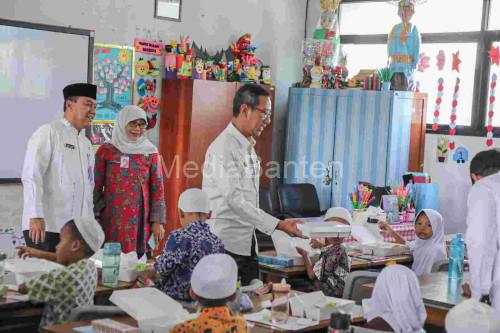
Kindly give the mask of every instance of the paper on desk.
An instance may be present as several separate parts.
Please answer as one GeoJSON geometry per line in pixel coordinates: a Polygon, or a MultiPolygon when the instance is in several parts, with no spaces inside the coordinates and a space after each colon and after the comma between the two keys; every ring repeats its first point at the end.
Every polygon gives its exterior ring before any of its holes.
{"type": "Polygon", "coordinates": [[[298,295],[296,295],[290,299],[290,305],[293,316],[300,317],[305,317],[315,320],[324,315],[324,310],[333,311],[348,305],[355,304],[355,301],[327,296],[326,297],[322,291],[315,292],[298,295]],[[328,306],[334,303],[333,307],[328,306]]]}
{"type": "Polygon", "coordinates": [[[296,247],[304,248],[308,253],[313,254],[316,252],[311,246],[308,239],[304,239],[300,238],[292,237],[281,231],[275,230],[271,236],[276,250],[277,256],[281,257],[290,258],[301,258],[300,254],[297,252],[296,247]]]}
{"type": "Polygon", "coordinates": [[[295,331],[299,330],[319,324],[319,322],[317,321],[308,320],[303,318],[289,317],[286,323],[282,324],[276,324],[272,323],[271,318],[271,311],[266,309],[262,310],[262,311],[255,313],[244,315],[245,319],[248,321],[259,323],[282,329],[291,331],[295,331]]]}
{"type": "Polygon", "coordinates": [[[5,271],[14,273],[15,281],[10,281],[7,283],[18,285],[29,281],[43,274],[47,273],[52,270],[57,269],[61,269],[64,267],[61,265],[47,260],[35,258],[27,258],[25,259],[16,258],[5,260],[4,265],[5,271]]]}
{"type": "Polygon", "coordinates": [[[139,289],[118,290],[113,292],[109,300],[139,322],[139,329],[151,332],[151,329],[155,329],[155,332],[160,332],[165,330],[165,332],[174,325],[190,318],[189,313],[183,309],[182,305],[159,290],[155,288],[137,288],[139,289]]]}

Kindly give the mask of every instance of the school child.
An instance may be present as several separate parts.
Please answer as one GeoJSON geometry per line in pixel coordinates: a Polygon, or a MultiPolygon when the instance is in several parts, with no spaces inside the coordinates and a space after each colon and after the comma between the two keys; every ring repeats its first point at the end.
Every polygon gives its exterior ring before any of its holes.
{"type": "Polygon", "coordinates": [[[234,300],[236,296],[237,278],[238,269],[236,263],[233,258],[226,254],[212,254],[204,257],[200,260],[194,269],[191,278],[191,283],[190,294],[193,299],[197,300],[202,307],[201,313],[198,318],[187,321],[174,327],[171,332],[176,333],[198,333],[202,332],[219,333],[231,332],[232,333],[244,333],[248,332],[246,320],[242,317],[232,315],[229,308],[226,303],[234,300]]]}
{"type": "Polygon", "coordinates": [[[176,230],[171,233],[166,244],[163,252],[157,259],[154,268],[158,277],[157,287],[171,297],[182,302],[192,302],[189,292],[191,275],[193,270],[198,262],[206,255],[218,253],[224,253],[224,246],[222,242],[216,235],[211,232],[206,220],[210,218],[210,213],[208,197],[201,189],[193,188],[183,192],[179,198],[178,205],[180,220],[182,228],[176,230]]]}
{"type": "MultiPolygon", "coordinates": [[[[430,273],[432,268],[433,264],[439,261],[447,259],[446,246],[444,235],[444,227],[442,215],[437,211],[430,209],[424,209],[419,213],[415,222],[415,226],[416,240],[408,243],[413,256],[413,262],[412,269],[418,277],[430,273]]],[[[380,222],[380,229],[387,231],[395,238],[397,243],[406,244],[406,241],[385,222],[380,222]]]]}
{"type": "Polygon", "coordinates": [[[57,262],[65,267],[61,269],[55,269],[39,277],[19,286],[19,292],[28,295],[30,300],[45,303],[40,327],[61,323],[67,320],[72,310],[81,306],[93,305],[98,279],[98,274],[94,263],[88,260],[102,245],[104,241],[104,233],[98,222],[94,218],[82,217],[76,217],[72,220],[67,222],[60,231],[60,241],[56,247],[56,256],[57,262]]]}
{"type": "Polygon", "coordinates": [[[399,265],[391,265],[383,269],[376,281],[371,299],[369,308],[365,314],[367,322],[364,327],[384,331],[402,333],[410,333],[423,332],[423,326],[427,316],[424,304],[421,296],[420,287],[415,273],[405,266],[399,265]]]}
{"type": "MultiPolygon", "coordinates": [[[[297,251],[304,259],[305,266],[310,280],[314,281],[315,289],[322,290],[325,295],[336,297],[342,297],[343,292],[345,285],[345,281],[350,271],[350,260],[346,248],[342,245],[343,238],[325,238],[325,245],[322,249],[319,260],[313,266],[306,251],[301,248],[297,248],[297,251]]],[[[347,209],[340,207],[329,208],[325,216],[325,222],[350,225],[352,221],[351,215],[347,209]]]]}

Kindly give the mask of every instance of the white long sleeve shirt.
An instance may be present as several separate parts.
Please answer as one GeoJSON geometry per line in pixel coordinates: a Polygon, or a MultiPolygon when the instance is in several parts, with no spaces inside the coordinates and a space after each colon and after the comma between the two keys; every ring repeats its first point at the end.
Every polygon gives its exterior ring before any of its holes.
{"type": "Polygon", "coordinates": [[[470,268],[470,283],[472,294],[472,298],[479,300],[482,295],[490,295],[492,300],[493,306],[500,311],[500,253],[499,249],[500,243],[500,173],[486,177],[476,182],[470,191],[468,197],[468,204],[466,242],[470,268]]]}
{"type": "Polygon", "coordinates": [[[212,214],[211,226],[213,231],[223,242],[226,250],[239,255],[250,256],[252,240],[256,228],[267,234],[272,234],[280,220],[268,214],[259,208],[259,190],[260,162],[254,150],[255,140],[246,138],[231,122],[227,127],[212,143],[207,150],[205,158],[202,187],[209,197],[212,214]]]}
{"type": "Polygon", "coordinates": [[[76,216],[93,216],[94,159],[94,153],[90,141],[86,138],[83,130],[79,131],[75,128],[64,118],[42,126],[34,132],[29,141],[27,147],[22,175],[24,199],[23,219],[22,224],[23,230],[29,230],[30,218],[45,218],[46,231],[58,233],[64,224],[76,216]]]}

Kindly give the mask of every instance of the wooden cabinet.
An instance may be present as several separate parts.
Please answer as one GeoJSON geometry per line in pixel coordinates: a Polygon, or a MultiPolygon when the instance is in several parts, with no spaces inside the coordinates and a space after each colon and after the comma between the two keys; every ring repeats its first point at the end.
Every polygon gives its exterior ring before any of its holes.
{"type": "Polygon", "coordinates": [[[409,92],[389,92],[350,90],[330,90],[291,88],[289,94],[284,179],[284,183],[310,183],[315,185],[319,197],[322,210],[335,206],[349,207],[348,195],[359,181],[367,181],[379,186],[385,185],[392,186],[401,182],[401,175],[409,170],[416,171],[423,161],[423,154],[425,134],[425,115],[426,95],[409,92]],[[289,164],[296,168],[287,168],[289,164]]]}
{"type": "MultiPolygon", "coordinates": [[[[180,227],[177,211],[177,202],[180,195],[185,189],[195,187],[201,188],[203,166],[206,150],[213,140],[225,129],[232,119],[232,109],[234,96],[241,83],[194,80],[176,80],[164,79],[162,83],[162,97],[159,140],[159,149],[162,159],[164,175],[165,197],[167,208],[167,232],[180,227]]],[[[261,177],[261,187],[269,187],[269,180],[265,175],[265,167],[271,159],[272,149],[272,125],[269,125],[258,139],[255,149],[261,160],[261,165],[264,172],[261,177]]],[[[271,99],[274,100],[274,93],[271,89],[271,99]]]]}
{"type": "Polygon", "coordinates": [[[426,133],[427,115],[426,111],[427,109],[427,94],[423,93],[415,93],[413,105],[411,127],[410,146],[410,150],[408,168],[409,171],[418,172],[423,172],[424,162],[425,137],[426,133]]]}

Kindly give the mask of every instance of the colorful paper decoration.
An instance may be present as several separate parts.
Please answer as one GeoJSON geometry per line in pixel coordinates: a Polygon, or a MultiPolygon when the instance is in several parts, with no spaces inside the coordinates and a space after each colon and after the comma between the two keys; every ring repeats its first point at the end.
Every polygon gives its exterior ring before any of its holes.
{"type": "Polygon", "coordinates": [[[450,150],[454,150],[455,148],[456,123],[457,115],[457,110],[456,108],[458,104],[458,96],[460,81],[461,80],[457,77],[455,86],[454,91],[451,113],[450,118],[450,126],[449,124],[450,132],[449,130],[450,138],[450,145],[449,143],[450,150]]]}
{"type": "Polygon", "coordinates": [[[425,51],[424,53],[420,53],[418,67],[417,65],[417,70],[421,72],[425,72],[426,69],[430,67],[429,61],[430,63],[430,57],[425,54],[425,51]]]}
{"type": "Polygon", "coordinates": [[[159,42],[150,41],[145,39],[136,38],[134,39],[135,51],[137,52],[154,55],[161,56],[163,51],[163,43],[159,42]]]}
{"type": "Polygon", "coordinates": [[[146,81],[142,78],[137,81],[137,91],[140,96],[145,96],[146,92],[146,81]]]}
{"type": "Polygon", "coordinates": [[[493,73],[491,78],[490,87],[489,102],[487,118],[487,127],[486,125],[487,133],[487,138],[486,143],[488,147],[494,146],[493,145],[493,119],[494,113],[495,93],[497,77],[496,73],[493,73]]]}
{"type": "Polygon", "coordinates": [[[439,123],[440,109],[442,101],[443,92],[444,86],[444,79],[439,77],[438,82],[438,90],[436,99],[436,103],[435,107],[434,114],[432,129],[433,131],[437,131],[439,127],[439,123]]]}
{"type": "Polygon", "coordinates": [[[497,47],[492,47],[490,51],[488,53],[491,60],[491,64],[494,64],[498,66],[500,63],[500,49],[497,45],[497,47]]]}
{"type": "Polygon", "coordinates": [[[133,96],[132,84],[133,80],[133,67],[134,49],[127,46],[121,46],[101,44],[96,43],[94,49],[94,82],[97,86],[97,97],[96,95],[97,110],[95,120],[115,120],[117,112],[121,110],[124,106],[132,104],[133,96]]]}
{"type": "Polygon", "coordinates": [[[437,63],[437,67],[439,71],[443,70],[444,66],[445,66],[446,60],[445,52],[442,50],[441,49],[438,53],[437,57],[436,55],[437,63]]]}
{"type": "Polygon", "coordinates": [[[144,76],[148,74],[149,70],[149,66],[148,61],[143,58],[139,58],[136,63],[135,68],[137,74],[141,76],[144,76]]]}
{"type": "Polygon", "coordinates": [[[438,139],[436,151],[437,159],[439,163],[446,163],[448,159],[449,147],[449,140],[448,138],[444,136],[440,136],[438,139]]]}
{"type": "Polygon", "coordinates": [[[461,146],[455,150],[455,151],[453,155],[453,160],[458,164],[464,164],[469,158],[469,152],[465,147],[461,146]]]}
{"type": "Polygon", "coordinates": [[[455,71],[460,72],[459,68],[461,61],[459,58],[459,51],[456,51],[458,52],[452,54],[453,56],[452,67],[452,71],[455,71]]]}

